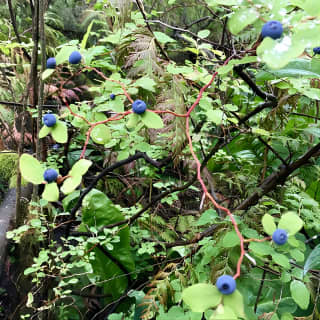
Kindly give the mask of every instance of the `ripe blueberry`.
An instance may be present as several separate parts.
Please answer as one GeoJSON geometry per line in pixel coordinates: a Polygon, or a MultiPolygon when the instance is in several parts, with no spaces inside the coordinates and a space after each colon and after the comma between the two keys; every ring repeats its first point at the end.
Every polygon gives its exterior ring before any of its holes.
{"type": "Polygon", "coordinates": [[[45,114],[43,117],[43,123],[48,127],[53,127],[56,123],[56,119],[55,115],[51,114],[45,114]]]}
{"type": "Polygon", "coordinates": [[[43,179],[49,183],[56,181],[58,176],[58,172],[54,169],[47,169],[44,173],[43,177],[45,178],[43,179]]]}
{"type": "Polygon", "coordinates": [[[281,245],[285,244],[287,241],[288,236],[286,231],[282,229],[276,229],[273,234],[272,237],[273,240],[276,244],[281,245]]]}
{"type": "Polygon", "coordinates": [[[114,95],[116,94],[111,93],[110,95],[110,99],[113,100],[114,100],[116,96],[114,95]]]}
{"type": "Polygon", "coordinates": [[[69,58],[69,62],[72,64],[77,64],[81,61],[82,57],[80,53],[81,52],[75,51],[74,51],[70,54],[69,58]]]}
{"type": "Polygon", "coordinates": [[[53,57],[49,58],[48,58],[46,63],[46,67],[49,69],[54,69],[56,66],[56,59],[53,57]]]}
{"type": "Polygon", "coordinates": [[[262,37],[263,38],[267,37],[271,37],[272,39],[276,39],[280,38],[283,32],[283,27],[281,23],[281,22],[273,20],[267,22],[263,25],[261,33],[262,37]]]}
{"type": "Polygon", "coordinates": [[[144,101],[140,100],[135,100],[132,105],[132,109],[134,113],[139,114],[140,114],[144,113],[147,107],[146,108],[146,103],[144,101]]]}
{"type": "Polygon", "coordinates": [[[316,54],[320,54],[320,47],[315,47],[314,49],[313,47],[313,52],[316,54]]]}
{"type": "Polygon", "coordinates": [[[224,276],[220,276],[217,280],[216,285],[218,289],[222,294],[227,295],[231,294],[235,291],[236,287],[236,282],[232,276],[228,275],[222,275],[224,276]]]}

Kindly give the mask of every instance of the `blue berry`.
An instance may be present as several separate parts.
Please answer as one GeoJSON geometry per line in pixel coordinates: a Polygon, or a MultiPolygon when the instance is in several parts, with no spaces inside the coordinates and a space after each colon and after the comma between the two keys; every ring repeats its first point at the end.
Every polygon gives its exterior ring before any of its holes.
{"type": "Polygon", "coordinates": [[[267,37],[271,37],[273,39],[279,39],[281,36],[283,32],[283,27],[281,23],[281,22],[273,20],[267,22],[263,25],[261,33],[262,37],[263,38],[267,37]]]}
{"type": "Polygon", "coordinates": [[[314,49],[313,47],[313,52],[316,54],[320,54],[320,47],[315,47],[314,49]]]}
{"type": "Polygon", "coordinates": [[[55,69],[56,65],[56,59],[53,57],[49,58],[48,58],[46,63],[46,67],[49,69],[55,69]]]}
{"type": "Polygon", "coordinates": [[[81,52],[75,51],[74,51],[70,54],[69,58],[69,62],[72,64],[77,64],[81,61],[82,57],[80,53],[81,52]]]}
{"type": "Polygon", "coordinates": [[[110,99],[113,100],[114,100],[116,96],[114,95],[116,94],[111,93],[110,95],[110,99]]]}
{"type": "Polygon", "coordinates": [[[54,169],[47,169],[44,173],[43,177],[45,178],[43,179],[49,183],[56,181],[58,176],[58,172],[54,169]]]}
{"type": "Polygon", "coordinates": [[[132,105],[132,108],[133,112],[137,114],[141,114],[145,112],[147,107],[146,108],[146,103],[144,101],[140,100],[135,100],[132,105]]]}
{"type": "Polygon", "coordinates": [[[273,240],[276,244],[281,245],[285,244],[287,241],[288,236],[286,231],[282,229],[276,229],[273,234],[272,237],[273,240]]]}
{"type": "Polygon", "coordinates": [[[233,293],[235,291],[236,287],[236,282],[232,276],[228,275],[224,275],[222,276],[221,276],[217,279],[216,286],[221,293],[225,295],[229,295],[233,293]]]}
{"type": "Polygon", "coordinates": [[[51,114],[45,114],[43,117],[43,123],[48,127],[53,127],[56,123],[56,119],[55,115],[51,114]]]}

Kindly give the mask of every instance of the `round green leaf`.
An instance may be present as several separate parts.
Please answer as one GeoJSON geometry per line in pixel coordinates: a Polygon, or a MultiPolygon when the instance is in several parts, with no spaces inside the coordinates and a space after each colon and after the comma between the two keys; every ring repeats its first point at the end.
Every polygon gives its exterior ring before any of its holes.
{"type": "Polygon", "coordinates": [[[194,285],[187,288],[182,292],[182,298],[185,303],[190,307],[193,312],[203,312],[210,308],[217,306],[221,301],[222,295],[215,286],[210,284],[201,283],[194,285]]]}
{"type": "Polygon", "coordinates": [[[59,52],[56,56],[56,64],[58,65],[68,61],[69,57],[72,52],[77,50],[77,47],[75,46],[65,46],[61,48],[59,52]]]}
{"type": "Polygon", "coordinates": [[[235,314],[239,317],[245,318],[244,312],[244,308],[243,297],[239,291],[237,290],[235,290],[232,294],[228,295],[225,295],[223,298],[223,302],[225,306],[227,306],[232,309],[235,314]]]}
{"type": "Polygon", "coordinates": [[[22,177],[27,181],[32,183],[35,184],[39,184],[43,183],[44,180],[43,175],[45,170],[44,169],[39,161],[30,155],[26,154],[23,154],[20,158],[19,164],[22,177]]]}
{"type": "Polygon", "coordinates": [[[230,32],[236,35],[237,34],[250,24],[251,24],[256,20],[258,19],[259,15],[259,13],[254,9],[256,8],[250,8],[246,7],[248,8],[237,10],[231,17],[228,22],[228,25],[230,32]]]}
{"type": "Polygon", "coordinates": [[[299,231],[303,226],[304,222],[302,220],[298,215],[293,212],[289,212],[281,216],[278,226],[278,228],[283,229],[288,231],[289,235],[293,235],[299,231]]]}
{"type": "Polygon", "coordinates": [[[44,80],[48,78],[49,77],[54,73],[55,69],[46,69],[42,74],[42,80],[44,80]]]}
{"type": "Polygon", "coordinates": [[[229,231],[224,237],[222,243],[223,247],[227,248],[236,246],[240,244],[240,241],[238,236],[236,232],[234,231],[229,231]]]}
{"type": "Polygon", "coordinates": [[[66,143],[68,138],[67,126],[66,125],[64,122],[58,120],[56,124],[52,127],[52,129],[51,133],[53,138],[59,143],[66,143]]]}
{"type": "Polygon", "coordinates": [[[160,116],[157,114],[153,112],[146,110],[141,116],[141,118],[144,124],[149,128],[158,129],[163,128],[163,122],[160,116]]]}
{"type": "Polygon", "coordinates": [[[102,124],[95,126],[94,129],[93,129],[90,136],[95,143],[104,145],[104,144],[108,143],[111,139],[111,133],[109,127],[103,124],[102,124]]]}
{"type": "Polygon", "coordinates": [[[82,178],[82,176],[77,175],[79,176],[74,176],[69,178],[65,180],[61,188],[61,190],[64,194],[68,194],[72,192],[80,185],[82,178]]]}
{"type": "Polygon", "coordinates": [[[52,129],[51,127],[48,127],[44,125],[40,130],[39,133],[39,137],[40,139],[46,136],[50,133],[51,133],[52,129]]]}
{"type": "Polygon", "coordinates": [[[128,120],[126,124],[127,128],[131,129],[136,127],[138,123],[140,118],[138,114],[134,113],[132,113],[128,115],[127,120],[128,120]]]}
{"type": "Polygon", "coordinates": [[[294,319],[292,315],[289,313],[285,313],[281,315],[281,320],[293,320],[294,319]]]}
{"type": "Polygon", "coordinates": [[[264,230],[267,234],[271,236],[274,232],[276,229],[276,225],[274,221],[274,219],[271,215],[267,214],[265,214],[262,219],[262,223],[264,230]]]}
{"type": "Polygon", "coordinates": [[[50,202],[53,202],[58,201],[59,197],[59,190],[57,184],[58,183],[53,182],[52,183],[46,184],[44,190],[43,195],[42,193],[42,198],[50,202]]]}
{"type": "Polygon", "coordinates": [[[216,310],[214,314],[210,317],[210,320],[238,320],[238,317],[230,307],[222,305],[219,305],[216,310]]]}
{"type": "Polygon", "coordinates": [[[311,252],[308,257],[305,263],[304,268],[304,275],[311,269],[313,269],[320,270],[320,245],[317,245],[311,252]]]}
{"type": "Polygon", "coordinates": [[[301,309],[305,310],[308,308],[310,297],[310,293],[303,282],[297,280],[293,280],[290,285],[290,289],[292,297],[297,304],[298,304],[301,309]]]}
{"type": "Polygon", "coordinates": [[[272,255],[272,257],[273,261],[286,269],[289,269],[290,267],[290,265],[288,257],[282,254],[276,253],[272,255]]]}
{"type": "Polygon", "coordinates": [[[81,176],[85,174],[88,170],[91,165],[92,165],[92,161],[85,159],[81,159],[75,163],[72,168],[69,172],[69,175],[72,176],[81,176]]]}

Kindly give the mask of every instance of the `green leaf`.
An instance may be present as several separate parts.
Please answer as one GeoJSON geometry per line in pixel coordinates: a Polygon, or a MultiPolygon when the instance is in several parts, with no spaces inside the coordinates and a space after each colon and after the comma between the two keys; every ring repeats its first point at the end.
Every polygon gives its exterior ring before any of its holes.
{"type": "Polygon", "coordinates": [[[303,226],[304,223],[302,219],[296,214],[292,212],[289,212],[281,216],[278,226],[278,228],[283,229],[288,231],[289,235],[293,235],[297,233],[303,226]]]}
{"type": "Polygon", "coordinates": [[[45,170],[42,166],[39,161],[30,155],[26,154],[23,154],[20,158],[19,164],[22,177],[27,181],[32,183],[35,184],[39,184],[43,183],[44,179],[43,175],[45,170]]]}
{"type": "Polygon", "coordinates": [[[146,110],[141,116],[141,119],[143,122],[148,128],[159,129],[164,127],[163,121],[159,115],[151,111],[146,110]]]}
{"type": "Polygon", "coordinates": [[[87,172],[89,168],[92,164],[92,161],[85,159],[80,159],[74,164],[72,168],[69,172],[68,175],[73,176],[82,176],[87,172]]]}
{"type": "Polygon", "coordinates": [[[291,60],[299,56],[304,50],[304,46],[300,43],[294,43],[289,37],[285,37],[280,40],[274,40],[269,37],[265,37],[257,50],[257,54],[261,59],[264,62],[272,69],[278,69],[282,68],[288,64],[291,60]]]}
{"type": "Polygon", "coordinates": [[[198,32],[197,36],[201,38],[206,38],[210,35],[210,31],[208,30],[202,30],[198,32]]]}
{"type": "Polygon", "coordinates": [[[241,294],[238,290],[235,290],[232,294],[228,295],[226,295],[223,297],[223,301],[224,305],[232,309],[235,314],[239,317],[245,318],[244,311],[244,306],[243,297],[241,294]]]}
{"type": "MultiPolygon", "coordinates": [[[[104,293],[111,294],[115,299],[122,295],[127,288],[128,284],[127,276],[124,276],[124,272],[118,266],[120,262],[127,272],[128,274],[134,270],[135,266],[134,260],[132,256],[130,242],[129,228],[122,226],[115,235],[120,236],[120,242],[113,242],[113,250],[104,249],[119,263],[116,264],[98,249],[94,248],[95,259],[90,261],[95,275],[98,275],[103,282],[101,285],[104,289],[104,293]]],[[[105,194],[100,191],[94,189],[83,199],[82,214],[82,224],[91,227],[99,228],[106,225],[121,221],[125,218],[120,211],[105,194]]]]}
{"type": "Polygon", "coordinates": [[[220,303],[222,298],[222,294],[218,290],[216,287],[210,284],[203,283],[199,283],[191,286],[183,290],[182,294],[182,298],[184,302],[188,305],[193,312],[205,312],[207,309],[216,307],[220,303]]]}
{"type": "Polygon", "coordinates": [[[96,20],[92,20],[88,27],[86,32],[82,40],[81,45],[81,49],[85,49],[87,42],[88,39],[92,28],[93,24],[95,21],[96,20]]]}
{"type": "Polygon", "coordinates": [[[63,198],[62,202],[64,210],[67,211],[71,210],[72,206],[74,205],[76,201],[79,197],[80,195],[80,191],[78,190],[73,192],[67,196],[63,198]]]}
{"type": "Polygon", "coordinates": [[[213,122],[217,125],[220,125],[222,123],[224,115],[223,111],[219,110],[220,109],[216,109],[214,110],[208,110],[206,113],[208,120],[212,121],[213,122]]]}
{"type": "Polygon", "coordinates": [[[63,183],[61,190],[64,194],[68,194],[72,192],[80,185],[82,178],[83,177],[78,175],[66,179],[63,183]]]}
{"type": "Polygon", "coordinates": [[[228,248],[236,246],[240,244],[240,241],[238,236],[236,232],[235,231],[231,231],[227,233],[226,234],[223,239],[222,244],[223,247],[228,248]]]}
{"type": "Polygon", "coordinates": [[[272,257],[273,261],[286,269],[289,269],[290,267],[289,259],[288,257],[284,255],[279,253],[276,253],[272,255],[272,257]]]}
{"type": "Polygon", "coordinates": [[[320,244],[318,244],[311,252],[308,257],[305,263],[304,268],[304,275],[311,269],[320,270],[320,244]]]}
{"type": "Polygon", "coordinates": [[[236,314],[234,312],[229,306],[225,306],[221,304],[221,305],[218,306],[215,312],[210,318],[210,320],[237,320],[238,318],[236,314]]]}
{"type": "Polygon", "coordinates": [[[66,124],[63,122],[58,120],[54,126],[52,128],[51,133],[53,138],[59,143],[66,143],[68,138],[68,133],[66,124]]]}
{"type": "Polygon", "coordinates": [[[228,22],[228,27],[231,33],[235,35],[242,31],[242,30],[250,24],[251,24],[258,19],[259,15],[259,13],[253,8],[245,8],[237,11],[232,15],[228,22]]]}
{"type": "Polygon", "coordinates": [[[292,258],[296,260],[298,262],[303,262],[304,260],[304,253],[297,249],[292,249],[294,250],[290,250],[290,254],[292,258]]]}
{"type": "Polygon", "coordinates": [[[253,251],[256,254],[263,256],[267,255],[271,255],[275,252],[274,250],[269,243],[257,242],[251,242],[249,246],[249,249],[253,251]]]}
{"type": "Polygon", "coordinates": [[[297,57],[301,55],[306,47],[311,47],[319,46],[320,42],[320,26],[318,26],[312,22],[308,22],[303,24],[298,25],[293,29],[293,33],[292,37],[286,36],[279,40],[273,40],[272,38],[268,37],[265,38],[257,49],[257,53],[263,62],[267,63],[270,68],[274,69],[278,69],[282,68],[287,65],[290,61],[297,57]]]}
{"type": "Polygon", "coordinates": [[[268,69],[260,71],[256,76],[257,81],[263,81],[283,78],[287,77],[294,78],[320,78],[320,61],[317,59],[311,59],[313,60],[297,58],[292,61],[287,65],[283,68],[276,70],[272,70],[268,69]]]}
{"type": "Polygon", "coordinates": [[[53,182],[51,183],[45,184],[44,192],[42,194],[42,198],[50,202],[54,202],[59,200],[59,190],[57,184],[58,183],[53,182]]]}
{"type": "Polygon", "coordinates": [[[290,289],[292,297],[297,304],[298,304],[301,309],[306,310],[308,307],[309,306],[310,294],[309,290],[308,290],[303,282],[297,280],[293,280],[290,285],[290,289]]]}
{"type": "Polygon", "coordinates": [[[149,91],[154,92],[155,92],[155,86],[156,84],[154,80],[150,78],[146,77],[144,77],[139,79],[135,82],[135,86],[140,87],[149,91]]]}
{"type": "Polygon", "coordinates": [[[111,139],[111,133],[109,127],[104,124],[100,124],[96,126],[95,126],[92,131],[90,135],[90,136],[95,143],[104,145],[104,144],[108,143],[111,139]]]}
{"type": "Polygon", "coordinates": [[[41,75],[42,80],[44,80],[48,78],[49,77],[54,73],[55,69],[47,69],[42,73],[42,77],[41,75]]]}
{"type": "Polygon", "coordinates": [[[44,125],[40,130],[39,133],[39,137],[40,139],[46,136],[50,133],[51,133],[52,129],[51,127],[48,127],[44,125]]]}
{"type": "Polygon", "coordinates": [[[128,120],[126,124],[126,126],[130,129],[135,128],[137,125],[140,119],[140,116],[139,115],[135,113],[132,113],[128,115],[127,120],[128,120]]]}
{"type": "Polygon", "coordinates": [[[164,33],[155,31],[153,32],[156,38],[159,42],[163,44],[168,43],[172,43],[177,41],[173,39],[164,33]]]}
{"type": "Polygon", "coordinates": [[[320,2],[317,0],[292,0],[291,3],[293,5],[298,6],[306,11],[309,15],[314,16],[319,16],[320,14],[320,2]]]}
{"type": "Polygon", "coordinates": [[[294,320],[293,316],[289,313],[285,313],[281,315],[281,320],[294,320]]]}
{"type": "Polygon", "coordinates": [[[274,221],[274,219],[271,215],[267,214],[265,214],[262,219],[262,223],[264,230],[267,234],[271,236],[274,232],[276,229],[276,225],[274,221]]]}
{"type": "Polygon", "coordinates": [[[77,50],[77,47],[75,46],[65,46],[61,48],[59,52],[56,56],[56,64],[58,65],[68,61],[69,57],[72,52],[77,50]]]}
{"type": "Polygon", "coordinates": [[[202,214],[198,221],[197,221],[195,225],[198,226],[200,226],[208,224],[213,224],[217,219],[218,221],[219,217],[216,211],[212,209],[209,209],[202,213],[202,214]]]}

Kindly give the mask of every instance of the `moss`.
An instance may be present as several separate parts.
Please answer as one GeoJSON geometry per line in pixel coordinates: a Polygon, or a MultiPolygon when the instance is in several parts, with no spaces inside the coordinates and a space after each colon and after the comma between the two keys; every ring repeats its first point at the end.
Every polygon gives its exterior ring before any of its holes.
{"type": "MultiPolygon", "coordinates": [[[[18,162],[18,154],[13,152],[7,151],[8,152],[4,151],[0,153],[0,181],[4,181],[2,182],[8,183],[9,188],[14,188],[16,185],[17,170],[18,162]]],[[[22,185],[26,185],[27,183],[23,178],[22,181],[22,185]]]]}

